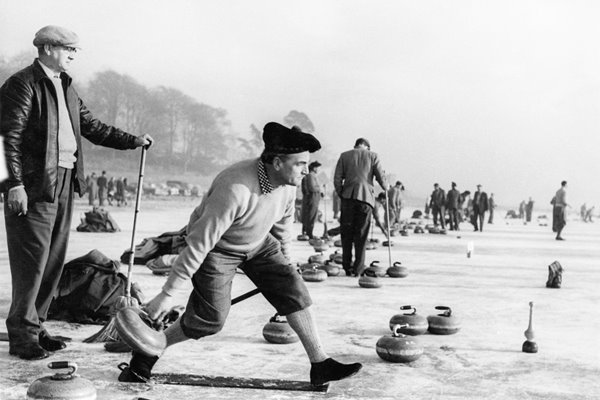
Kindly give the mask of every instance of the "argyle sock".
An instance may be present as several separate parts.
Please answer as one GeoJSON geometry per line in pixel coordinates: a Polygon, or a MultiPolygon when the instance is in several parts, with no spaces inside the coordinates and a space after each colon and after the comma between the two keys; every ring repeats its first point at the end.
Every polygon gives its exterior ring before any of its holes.
{"type": "Polygon", "coordinates": [[[297,333],[311,363],[317,363],[326,360],[328,357],[323,348],[317,329],[313,314],[311,308],[308,307],[302,310],[286,315],[286,318],[290,326],[297,333]]]}

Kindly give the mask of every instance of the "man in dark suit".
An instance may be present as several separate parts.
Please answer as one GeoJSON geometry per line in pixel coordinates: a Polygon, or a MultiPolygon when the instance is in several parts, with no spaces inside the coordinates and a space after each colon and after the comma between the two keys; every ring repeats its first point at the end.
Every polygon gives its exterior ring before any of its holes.
{"type": "Polygon", "coordinates": [[[483,231],[483,225],[485,217],[485,213],[488,209],[488,197],[486,192],[481,191],[481,185],[479,184],[474,194],[473,201],[473,219],[474,231],[483,231]]]}
{"type": "Polygon", "coordinates": [[[375,201],[373,179],[375,178],[383,190],[387,190],[384,173],[377,154],[371,151],[369,142],[363,138],[356,139],[354,148],[341,154],[336,166],[334,177],[334,185],[336,192],[341,197],[341,216],[340,221],[343,256],[342,264],[347,276],[360,274],[364,268],[365,253],[368,234],[371,222],[372,213],[375,201]],[[355,250],[355,259],[352,263],[352,246],[355,250]]]}
{"type": "Polygon", "coordinates": [[[446,204],[449,216],[450,226],[450,230],[458,231],[459,229],[458,222],[459,224],[459,212],[461,200],[461,194],[456,188],[457,184],[453,181],[451,185],[452,189],[447,193],[446,200],[446,204]]]}
{"type": "Polygon", "coordinates": [[[430,207],[432,211],[433,217],[433,221],[434,225],[438,225],[437,220],[439,216],[441,228],[445,230],[445,205],[446,201],[445,194],[444,190],[440,188],[438,183],[434,183],[434,190],[430,197],[430,207]]]}
{"type": "Polygon", "coordinates": [[[302,193],[303,197],[302,202],[301,216],[302,220],[302,233],[307,235],[310,239],[314,238],[313,232],[314,230],[314,226],[317,220],[319,204],[322,193],[321,190],[321,186],[318,177],[318,170],[321,165],[317,160],[309,164],[309,173],[303,177],[301,185],[302,193]]]}

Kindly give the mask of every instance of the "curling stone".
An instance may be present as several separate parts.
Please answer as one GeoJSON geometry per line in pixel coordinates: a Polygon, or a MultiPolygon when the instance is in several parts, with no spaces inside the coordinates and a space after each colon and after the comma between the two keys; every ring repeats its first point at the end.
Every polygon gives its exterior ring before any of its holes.
{"type": "Polygon", "coordinates": [[[417,360],[422,355],[424,350],[423,347],[415,337],[403,335],[400,331],[403,325],[396,324],[392,329],[392,336],[384,336],[379,339],[376,344],[376,351],[380,358],[387,361],[399,363],[407,363],[417,360]]]}
{"type": "Polygon", "coordinates": [[[417,226],[414,227],[413,233],[416,234],[423,234],[424,232],[424,230],[422,226],[417,225],[417,226]]]}
{"type": "Polygon", "coordinates": [[[336,263],[341,265],[343,262],[343,254],[338,250],[335,251],[335,252],[330,255],[330,260],[336,263]]]}
{"type": "Polygon", "coordinates": [[[318,268],[322,265],[321,264],[315,263],[306,263],[298,265],[298,268],[302,274],[305,270],[310,270],[314,268],[318,268]]]}
{"type": "Polygon", "coordinates": [[[409,236],[409,234],[407,230],[405,229],[400,230],[399,232],[401,236],[405,237],[409,236]]]}
{"type": "Polygon", "coordinates": [[[403,266],[402,266],[401,262],[397,261],[398,262],[394,262],[392,266],[388,268],[386,272],[390,277],[397,278],[403,278],[407,276],[408,275],[408,271],[407,267],[403,266]]]}
{"type": "Polygon", "coordinates": [[[392,247],[394,246],[394,242],[390,240],[385,240],[387,241],[383,241],[382,245],[386,247],[392,247]]]}
{"type": "Polygon", "coordinates": [[[398,231],[395,229],[390,229],[389,233],[391,237],[393,237],[397,236],[398,231]]]}
{"type": "Polygon", "coordinates": [[[65,373],[56,373],[55,375],[43,377],[36,380],[30,385],[27,391],[27,399],[35,400],[40,399],[49,400],[53,399],[60,400],[94,400],[98,397],[95,387],[89,380],[82,378],[75,373],[77,370],[77,364],[73,362],[63,361],[55,361],[48,364],[49,369],[60,369],[69,368],[70,370],[65,373]]]}
{"type": "Polygon", "coordinates": [[[334,246],[337,247],[342,247],[342,243],[341,240],[335,240],[334,242],[334,246]]]}
{"type": "Polygon", "coordinates": [[[431,234],[439,234],[440,232],[440,228],[436,226],[432,226],[434,227],[427,228],[428,232],[431,234]]]}
{"type": "Polygon", "coordinates": [[[302,235],[298,235],[297,238],[298,241],[307,241],[309,240],[309,236],[305,234],[300,234],[302,235]]]}
{"type": "Polygon", "coordinates": [[[401,325],[400,333],[413,336],[424,334],[428,329],[428,320],[423,316],[416,314],[416,309],[410,305],[405,305],[400,307],[400,310],[412,310],[412,312],[394,315],[389,322],[390,329],[393,331],[395,325],[401,325]]]}
{"type": "Polygon", "coordinates": [[[372,262],[371,263],[367,269],[373,271],[377,277],[383,277],[387,274],[387,269],[379,264],[379,260],[378,262],[377,260],[372,262]]]}
{"type": "Polygon", "coordinates": [[[381,284],[380,280],[377,276],[374,271],[370,270],[367,268],[361,275],[359,278],[358,282],[360,287],[367,288],[380,288],[381,284]]]}
{"type": "Polygon", "coordinates": [[[316,239],[312,244],[313,247],[316,252],[323,252],[328,250],[329,248],[329,244],[324,240],[320,239],[316,239]]]}
{"type": "Polygon", "coordinates": [[[371,238],[367,241],[371,243],[375,243],[379,244],[379,242],[380,242],[378,238],[371,238]]]}
{"type": "Polygon", "coordinates": [[[134,307],[126,307],[117,312],[115,319],[115,325],[120,338],[125,343],[134,350],[149,356],[160,356],[166,347],[166,337],[164,333],[155,330],[148,326],[143,320],[140,315],[142,311],[134,307]]]}
{"type": "Polygon", "coordinates": [[[340,272],[340,267],[334,263],[330,260],[327,260],[324,264],[319,266],[318,269],[324,270],[327,274],[327,276],[338,276],[340,272]]]}
{"type": "Polygon", "coordinates": [[[327,279],[327,272],[323,270],[313,266],[313,268],[309,269],[305,269],[302,273],[302,277],[305,281],[310,282],[319,282],[323,281],[327,279]]]}
{"type": "Polygon", "coordinates": [[[436,315],[431,315],[427,317],[429,325],[428,331],[433,334],[444,335],[448,335],[457,333],[461,327],[460,323],[456,317],[452,315],[452,311],[450,307],[444,306],[436,306],[435,309],[443,311],[443,313],[436,315]]]}
{"type": "Polygon", "coordinates": [[[263,328],[262,334],[267,342],[277,344],[286,344],[298,342],[299,338],[293,329],[289,325],[285,318],[276,313],[273,317],[270,318],[268,323],[263,328]]]}
{"type": "Polygon", "coordinates": [[[377,242],[368,242],[365,247],[366,250],[374,250],[378,248],[378,246],[377,242]]]}
{"type": "Polygon", "coordinates": [[[327,258],[326,257],[323,253],[318,253],[313,255],[312,255],[308,258],[308,262],[311,263],[324,264],[327,258]]]}

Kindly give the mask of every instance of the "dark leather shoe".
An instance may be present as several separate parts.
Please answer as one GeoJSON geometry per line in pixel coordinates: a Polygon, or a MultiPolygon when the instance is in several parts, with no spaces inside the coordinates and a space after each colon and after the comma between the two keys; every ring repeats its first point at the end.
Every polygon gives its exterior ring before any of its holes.
{"type": "Polygon", "coordinates": [[[9,354],[17,356],[25,360],[37,360],[44,359],[49,357],[49,352],[44,349],[37,343],[27,343],[19,345],[11,345],[9,349],[9,354]]]}
{"type": "Polygon", "coordinates": [[[151,371],[154,365],[158,360],[159,356],[148,356],[134,351],[129,366],[127,363],[123,363],[118,366],[122,371],[118,378],[119,382],[148,383],[151,379],[151,371]]]}
{"type": "Polygon", "coordinates": [[[57,351],[66,348],[66,342],[50,335],[49,335],[47,331],[43,331],[39,333],[39,345],[44,349],[48,351],[57,351]]]}
{"type": "Polygon", "coordinates": [[[362,364],[359,363],[347,364],[340,363],[331,358],[330,358],[318,363],[312,363],[310,374],[310,381],[313,386],[321,386],[331,381],[336,381],[355,375],[362,368],[362,364]]]}

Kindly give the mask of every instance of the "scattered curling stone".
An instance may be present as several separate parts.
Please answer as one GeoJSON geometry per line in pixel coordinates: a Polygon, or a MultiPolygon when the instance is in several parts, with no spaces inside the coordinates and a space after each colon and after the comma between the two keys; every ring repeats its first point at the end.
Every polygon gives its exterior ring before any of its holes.
{"type": "Polygon", "coordinates": [[[332,262],[331,260],[327,260],[324,264],[319,266],[318,269],[324,270],[327,274],[327,276],[338,276],[340,273],[340,267],[332,262]]]}
{"type": "Polygon", "coordinates": [[[419,226],[415,226],[414,230],[412,231],[416,234],[423,234],[424,232],[424,231],[423,227],[419,226]]]}
{"type": "Polygon", "coordinates": [[[528,353],[538,353],[538,346],[534,339],[535,339],[534,332],[532,326],[533,302],[529,302],[530,311],[529,314],[529,324],[527,330],[524,331],[524,334],[527,340],[523,343],[522,347],[522,351],[528,353]]]}
{"type": "Polygon", "coordinates": [[[392,266],[387,269],[387,275],[394,278],[403,278],[407,276],[408,275],[408,271],[407,267],[403,266],[402,266],[401,262],[397,261],[398,262],[394,262],[392,266]]]}
{"type": "Polygon", "coordinates": [[[329,249],[329,245],[326,240],[318,239],[311,244],[316,252],[323,252],[328,250],[329,249]]]}
{"type": "Polygon", "coordinates": [[[339,240],[335,240],[334,242],[334,246],[337,247],[342,247],[342,243],[341,240],[337,239],[339,240]]]}
{"type": "Polygon", "coordinates": [[[365,247],[366,250],[374,250],[378,248],[378,244],[375,242],[368,242],[365,247]]]}
{"type": "Polygon", "coordinates": [[[409,236],[409,234],[407,230],[405,229],[403,229],[399,231],[400,235],[404,237],[409,236]]]}
{"type": "Polygon", "coordinates": [[[303,263],[305,264],[300,264],[298,267],[301,273],[305,271],[306,270],[310,270],[314,268],[318,268],[322,265],[318,263],[303,263]]]}
{"type": "Polygon", "coordinates": [[[36,380],[30,385],[27,391],[27,399],[35,400],[40,399],[49,400],[53,399],[58,400],[95,400],[97,397],[96,389],[92,383],[76,374],[77,368],[77,364],[73,362],[63,361],[55,361],[48,364],[49,369],[62,369],[69,368],[70,370],[66,373],[56,373],[55,375],[43,377],[36,380]]]}
{"type": "Polygon", "coordinates": [[[310,269],[305,269],[302,273],[302,277],[305,281],[310,282],[319,282],[323,281],[327,279],[327,272],[314,266],[310,269]]]}
{"type": "Polygon", "coordinates": [[[300,241],[307,241],[309,240],[309,236],[305,234],[301,234],[297,236],[297,240],[300,241]]]}
{"type": "Polygon", "coordinates": [[[385,267],[381,266],[379,261],[373,261],[369,266],[367,269],[373,271],[377,277],[383,277],[387,274],[387,270],[385,267]]]}
{"type": "Polygon", "coordinates": [[[392,329],[392,336],[383,336],[376,342],[376,351],[380,358],[387,361],[399,363],[407,363],[417,360],[422,355],[424,350],[423,347],[415,337],[403,335],[400,331],[403,325],[395,325],[392,329]]]}
{"type": "Polygon", "coordinates": [[[379,242],[380,242],[378,238],[371,238],[367,241],[371,243],[375,243],[379,244],[379,242]]]}
{"type": "Polygon", "coordinates": [[[386,247],[392,247],[394,246],[394,242],[390,240],[385,240],[387,241],[383,241],[382,245],[386,247]]]}
{"type": "Polygon", "coordinates": [[[397,234],[397,230],[395,229],[390,229],[389,234],[391,235],[389,236],[395,237],[397,234]]]}
{"type": "Polygon", "coordinates": [[[361,275],[359,278],[358,282],[360,287],[367,288],[380,288],[381,284],[380,280],[377,276],[374,271],[370,270],[367,268],[361,275]]]}
{"type": "Polygon", "coordinates": [[[440,228],[436,226],[432,226],[434,227],[427,228],[428,232],[431,234],[439,234],[440,232],[440,228]]]}
{"type": "Polygon", "coordinates": [[[299,338],[293,329],[289,325],[285,318],[276,313],[263,328],[262,334],[267,342],[277,344],[286,344],[298,342],[299,338]]]}
{"type": "Polygon", "coordinates": [[[433,334],[444,335],[448,335],[457,333],[461,327],[459,322],[457,318],[453,315],[450,307],[444,306],[436,306],[435,309],[443,311],[443,313],[436,315],[431,315],[427,317],[429,325],[428,331],[433,334]]]}
{"type": "Polygon", "coordinates": [[[322,253],[318,253],[318,254],[311,255],[308,259],[308,262],[311,263],[324,264],[326,260],[326,256],[322,253]]]}
{"type": "Polygon", "coordinates": [[[341,265],[343,262],[343,254],[338,250],[335,251],[335,252],[330,255],[330,260],[336,263],[341,265]]]}
{"type": "Polygon", "coordinates": [[[395,326],[401,326],[400,333],[413,336],[424,334],[428,329],[429,325],[427,319],[423,316],[416,314],[417,309],[409,305],[400,306],[400,310],[409,310],[413,312],[394,315],[389,322],[390,329],[393,331],[395,326]]]}

